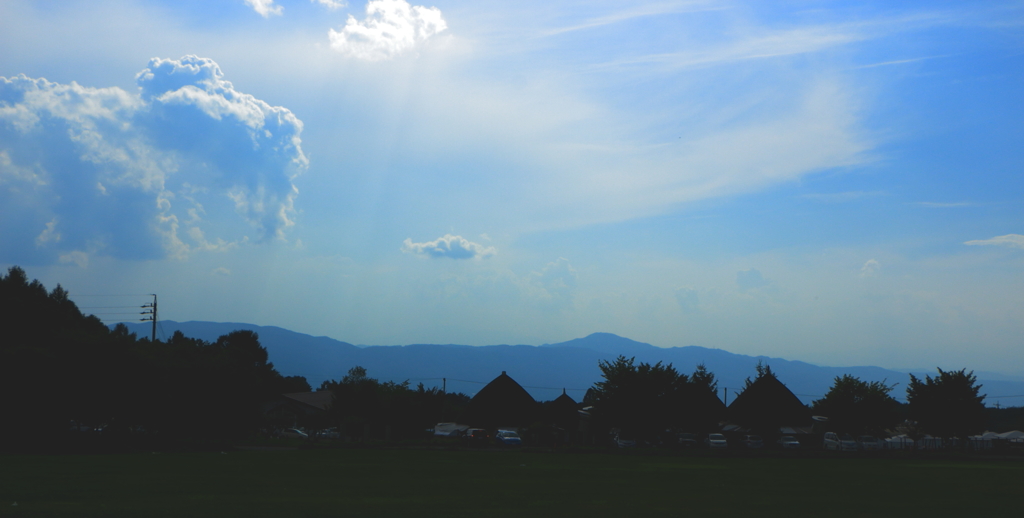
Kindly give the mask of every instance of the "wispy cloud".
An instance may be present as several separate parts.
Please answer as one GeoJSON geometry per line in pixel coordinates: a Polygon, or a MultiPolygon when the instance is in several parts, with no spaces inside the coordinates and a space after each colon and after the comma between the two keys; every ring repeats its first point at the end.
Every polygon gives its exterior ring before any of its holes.
{"type": "Polygon", "coordinates": [[[957,54],[945,54],[941,55],[929,56],[898,60],[894,60],[858,66],[853,69],[864,69],[880,67],[913,63],[928,60],[955,56],[957,54]]]}
{"type": "Polygon", "coordinates": [[[387,60],[409,51],[448,28],[440,10],[435,7],[412,6],[404,0],[371,0],[366,6],[366,17],[362,22],[350,15],[344,27],[339,31],[329,30],[330,45],[334,50],[354,58],[370,61],[387,60]]]}
{"type": "Polygon", "coordinates": [[[480,259],[497,254],[495,247],[488,247],[470,241],[460,236],[447,234],[435,240],[421,243],[414,243],[410,238],[404,241],[401,250],[406,253],[436,258],[467,259],[480,259]]]}
{"type": "Polygon", "coordinates": [[[547,37],[582,30],[605,26],[643,17],[725,9],[719,2],[697,0],[685,2],[667,2],[645,5],[603,16],[588,19],[576,24],[548,30],[543,33],[547,37]]]}
{"type": "Polygon", "coordinates": [[[928,208],[956,208],[971,207],[976,205],[970,202],[916,202],[915,205],[928,208]]]}
{"type": "Polygon", "coordinates": [[[968,241],[963,244],[973,246],[1003,246],[1013,248],[1019,248],[1024,249],[1024,235],[1018,234],[1007,234],[1009,235],[997,236],[989,239],[968,241]]]}
{"type": "Polygon", "coordinates": [[[890,194],[883,191],[848,191],[837,193],[812,193],[801,195],[802,198],[823,202],[832,203],[839,203],[852,201],[861,199],[885,196],[890,194]]]}
{"type": "Polygon", "coordinates": [[[311,2],[320,4],[326,7],[331,10],[336,10],[341,8],[347,6],[347,2],[343,0],[311,0],[311,2]]]}

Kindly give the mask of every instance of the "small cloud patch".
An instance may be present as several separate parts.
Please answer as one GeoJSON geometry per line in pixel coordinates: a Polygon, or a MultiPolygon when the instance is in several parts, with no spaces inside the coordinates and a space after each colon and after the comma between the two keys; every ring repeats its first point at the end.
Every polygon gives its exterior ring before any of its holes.
{"type": "Polygon", "coordinates": [[[274,0],[245,0],[245,4],[252,8],[257,13],[263,17],[268,18],[272,15],[281,15],[284,7],[274,4],[274,0]]]}
{"type": "Polygon", "coordinates": [[[675,290],[674,294],[677,302],[684,313],[696,313],[699,309],[699,299],[697,290],[691,287],[682,287],[675,290]]]}
{"type": "Polygon", "coordinates": [[[871,277],[877,274],[881,267],[880,263],[874,259],[870,259],[865,262],[861,269],[860,276],[863,277],[871,277]]]}
{"type": "Polygon", "coordinates": [[[492,247],[486,247],[480,244],[472,242],[460,236],[447,234],[433,241],[421,243],[415,243],[407,238],[403,243],[402,252],[436,258],[467,259],[481,259],[496,254],[496,249],[492,247]]]}
{"type": "Polygon", "coordinates": [[[768,280],[764,278],[760,271],[755,269],[750,269],[737,272],[736,284],[741,291],[746,292],[755,289],[764,287],[770,284],[768,280]]]}
{"type": "Polygon", "coordinates": [[[347,2],[340,0],[311,0],[311,2],[320,4],[326,7],[331,10],[335,10],[346,6],[347,2]]]}

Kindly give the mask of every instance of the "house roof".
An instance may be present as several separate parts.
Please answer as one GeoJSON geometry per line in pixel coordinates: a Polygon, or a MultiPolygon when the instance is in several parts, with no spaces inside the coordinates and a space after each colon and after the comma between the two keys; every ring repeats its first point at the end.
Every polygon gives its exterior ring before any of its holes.
{"type": "Polygon", "coordinates": [[[460,418],[459,422],[485,428],[493,428],[499,426],[523,426],[531,424],[539,417],[540,405],[516,382],[503,371],[500,375],[490,382],[474,396],[460,418]]]}
{"type": "Polygon", "coordinates": [[[299,392],[282,394],[283,397],[325,411],[329,409],[333,401],[333,392],[328,390],[311,392],[299,392]]]}
{"type": "Polygon", "coordinates": [[[728,408],[729,420],[745,426],[760,427],[768,426],[774,428],[781,426],[799,427],[811,425],[811,411],[780,381],[774,375],[766,375],[759,378],[748,388],[738,395],[728,408]]]}

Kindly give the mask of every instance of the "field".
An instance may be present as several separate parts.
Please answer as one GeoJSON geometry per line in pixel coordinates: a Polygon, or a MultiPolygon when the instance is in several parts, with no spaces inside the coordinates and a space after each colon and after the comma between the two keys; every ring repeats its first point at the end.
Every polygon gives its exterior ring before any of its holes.
{"type": "Polygon", "coordinates": [[[561,453],[518,451],[457,451],[369,449],[329,449],[317,450],[87,455],[0,455],[0,516],[321,517],[362,516],[529,517],[542,516],[822,516],[837,517],[850,516],[1002,516],[1019,509],[1024,493],[1024,464],[1021,460],[973,459],[823,457],[789,458],[778,456],[745,457],[705,455],[672,456],[608,453],[561,453]]]}

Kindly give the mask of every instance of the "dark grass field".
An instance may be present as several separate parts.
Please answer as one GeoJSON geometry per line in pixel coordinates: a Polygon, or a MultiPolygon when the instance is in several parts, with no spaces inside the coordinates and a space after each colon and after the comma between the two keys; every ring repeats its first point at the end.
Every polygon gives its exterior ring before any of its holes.
{"type": "Polygon", "coordinates": [[[1023,460],[975,459],[821,457],[722,457],[710,455],[674,456],[607,453],[561,453],[518,451],[445,451],[405,449],[328,449],[318,450],[86,455],[0,455],[0,516],[313,517],[363,516],[466,517],[605,516],[782,516],[789,517],[900,516],[1016,516],[1024,506],[1024,464],[1023,460]]]}

